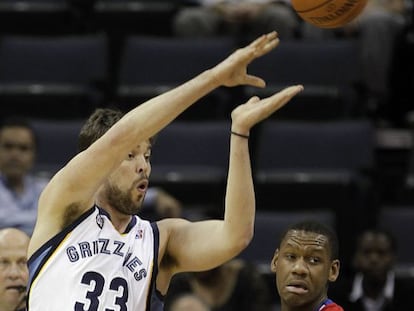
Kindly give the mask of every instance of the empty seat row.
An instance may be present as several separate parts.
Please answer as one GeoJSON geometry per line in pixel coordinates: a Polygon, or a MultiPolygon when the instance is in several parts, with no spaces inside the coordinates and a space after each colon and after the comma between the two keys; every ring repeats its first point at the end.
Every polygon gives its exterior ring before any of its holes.
{"type": "Polygon", "coordinates": [[[176,11],[184,2],[180,0],[77,0],[1,0],[0,5],[0,33],[41,34],[56,34],[81,33],[101,31],[145,34],[170,35],[171,21],[176,11]]]}
{"type": "MultiPolygon", "coordinates": [[[[104,35],[62,36],[42,37],[8,36],[0,37],[0,100],[6,105],[5,112],[27,111],[30,116],[73,117],[84,117],[93,107],[114,104],[126,110],[191,78],[221,61],[235,49],[239,47],[232,38],[222,38],[203,40],[134,36],[129,36],[124,40],[114,42],[104,35]]],[[[353,107],[358,104],[356,88],[359,78],[359,68],[354,62],[357,54],[355,41],[350,40],[338,40],[319,44],[299,41],[284,42],[274,51],[252,63],[249,72],[262,77],[267,81],[267,86],[264,90],[250,87],[232,88],[219,88],[200,101],[209,103],[205,105],[196,105],[182,117],[203,119],[214,118],[228,118],[232,108],[246,100],[252,95],[266,96],[288,85],[300,83],[304,84],[305,91],[280,112],[279,117],[306,119],[337,119],[353,116],[353,107]]]]}

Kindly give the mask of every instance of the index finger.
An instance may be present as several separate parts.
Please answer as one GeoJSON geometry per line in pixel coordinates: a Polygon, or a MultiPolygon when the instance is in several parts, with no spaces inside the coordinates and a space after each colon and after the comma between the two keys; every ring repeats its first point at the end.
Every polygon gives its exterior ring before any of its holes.
{"type": "Polygon", "coordinates": [[[275,48],[279,43],[278,32],[274,31],[267,34],[261,36],[252,42],[249,46],[253,51],[254,58],[260,57],[261,56],[269,52],[275,48]]]}

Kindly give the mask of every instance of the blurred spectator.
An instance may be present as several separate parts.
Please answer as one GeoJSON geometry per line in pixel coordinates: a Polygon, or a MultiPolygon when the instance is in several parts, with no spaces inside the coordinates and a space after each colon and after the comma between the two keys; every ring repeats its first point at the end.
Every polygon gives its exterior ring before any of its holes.
{"type": "Polygon", "coordinates": [[[47,180],[43,178],[32,176],[31,171],[35,160],[36,150],[36,140],[34,132],[28,121],[23,119],[15,118],[5,119],[0,128],[0,227],[15,227],[20,229],[31,235],[35,222],[37,210],[37,202],[40,194],[47,182],[47,180]]]}
{"type": "Polygon", "coordinates": [[[0,230],[0,311],[16,311],[25,309],[25,295],[28,279],[27,256],[26,254],[29,241],[29,237],[23,231],[13,228],[5,228],[0,230]]]}
{"type": "Polygon", "coordinates": [[[277,31],[281,39],[291,38],[295,36],[295,33],[299,25],[298,19],[296,15],[288,4],[289,0],[196,0],[197,5],[184,7],[175,17],[173,23],[173,31],[176,36],[187,37],[202,37],[224,35],[233,35],[242,37],[247,40],[275,30],[277,31]]]}
{"type": "Polygon", "coordinates": [[[177,274],[172,280],[165,301],[166,310],[171,310],[170,307],[177,297],[187,293],[193,294],[200,298],[212,311],[267,311],[271,310],[271,302],[266,284],[263,278],[254,266],[238,259],[234,259],[214,269],[206,271],[177,274]]]}
{"type": "MultiPolygon", "coordinates": [[[[375,117],[383,111],[388,103],[390,95],[390,82],[391,66],[398,38],[402,34],[403,30],[407,25],[407,7],[404,0],[369,0],[367,5],[359,17],[344,27],[335,29],[324,29],[318,28],[307,23],[302,23],[302,37],[305,39],[318,40],[316,39],[343,38],[355,37],[359,39],[360,50],[360,61],[365,104],[363,113],[375,117]]],[[[384,119],[388,116],[382,116],[384,119]]]]}
{"type": "Polygon", "coordinates": [[[193,294],[184,294],[179,296],[177,296],[171,303],[171,307],[170,305],[169,311],[210,311],[210,310],[206,304],[197,296],[193,294]]]}
{"type": "MultiPolygon", "coordinates": [[[[24,231],[29,235],[32,233],[36,219],[38,201],[40,194],[48,181],[48,179],[32,174],[32,170],[36,156],[36,140],[35,133],[28,120],[22,118],[12,117],[3,121],[0,127],[0,227],[13,227],[18,228],[24,231]]],[[[181,206],[180,202],[168,193],[161,189],[157,188],[149,188],[147,192],[147,196],[143,206],[143,213],[150,215],[152,220],[158,220],[162,218],[173,217],[179,217],[181,214],[181,206]]],[[[53,152],[53,145],[51,148],[53,152]]]]}
{"type": "Polygon", "coordinates": [[[397,252],[396,246],[396,242],[391,234],[386,231],[380,230],[366,230],[360,234],[357,240],[353,263],[355,274],[352,278],[344,278],[331,287],[330,296],[343,305],[345,310],[360,311],[386,311],[407,310],[411,308],[412,304],[412,298],[411,296],[414,292],[414,278],[397,276],[394,270],[394,266],[397,252]]]}
{"type": "MultiPolygon", "coordinates": [[[[333,230],[319,223],[311,221],[305,221],[291,225],[282,237],[279,246],[276,250],[271,263],[271,269],[276,275],[276,284],[281,303],[281,311],[288,311],[300,310],[313,311],[320,310],[329,311],[344,311],[344,309],[329,298],[327,294],[328,288],[328,284],[335,282],[339,276],[340,266],[340,262],[338,258],[338,238],[333,230]]],[[[344,308],[348,311],[355,310],[344,308]]]]}
{"type": "Polygon", "coordinates": [[[182,205],[180,201],[169,193],[162,189],[157,187],[150,187],[147,191],[143,204],[142,209],[139,213],[139,216],[151,221],[157,221],[161,219],[168,218],[175,218],[182,217],[182,205]]]}

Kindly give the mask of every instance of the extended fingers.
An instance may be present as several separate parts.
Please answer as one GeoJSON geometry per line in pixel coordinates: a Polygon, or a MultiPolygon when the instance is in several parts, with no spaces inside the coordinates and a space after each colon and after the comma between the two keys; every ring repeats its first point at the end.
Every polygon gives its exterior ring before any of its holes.
{"type": "Polygon", "coordinates": [[[280,96],[289,98],[289,99],[296,95],[304,89],[303,85],[294,85],[296,86],[291,86],[284,89],[278,93],[273,96],[280,96]]]}
{"type": "Polygon", "coordinates": [[[296,95],[302,91],[303,91],[304,87],[301,85],[294,85],[296,86],[291,86],[286,88],[270,97],[269,99],[270,99],[272,103],[276,104],[277,109],[278,109],[283,106],[288,102],[296,95]]]}
{"type": "Polygon", "coordinates": [[[261,36],[250,44],[249,46],[252,50],[254,58],[255,57],[259,57],[267,53],[275,48],[279,43],[278,32],[274,31],[267,34],[261,36]]]}

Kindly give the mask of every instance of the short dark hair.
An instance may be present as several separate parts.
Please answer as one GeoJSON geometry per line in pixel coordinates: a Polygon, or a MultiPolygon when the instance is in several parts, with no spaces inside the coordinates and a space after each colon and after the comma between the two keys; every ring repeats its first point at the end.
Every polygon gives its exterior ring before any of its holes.
{"type": "Polygon", "coordinates": [[[323,235],[323,236],[327,237],[330,249],[329,248],[331,258],[332,260],[339,259],[339,244],[337,235],[335,231],[326,225],[323,224],[316,221],[310,220],[306,220],[294,224],[288,227],[288,228],[283,234],[280,241],[284,240],[288,232],[294,230],[314,233],[323,235]]]}
{"type": "MultiPolygon", "coordinates": [[[[84,151],[97,140],[102,136],[117,122],[126,114],[119,109],[113,108],[97,108],[90,116],[82,127],[79,134],[78,143],[78,152],[84,151]]],[[[149,138],[151,144],[154,144],[155,140],[155,136],[149,138]]]]}
{"type": "Polygon", "coordinates": [[[81,129],[79,136],[78,143],[78,151],[80,152],[85,150],[108,131],[111,127],[123,117],[124,113],[120,110],[109,108],[97,108],[90,116],[85,123],[81,129]]]}

